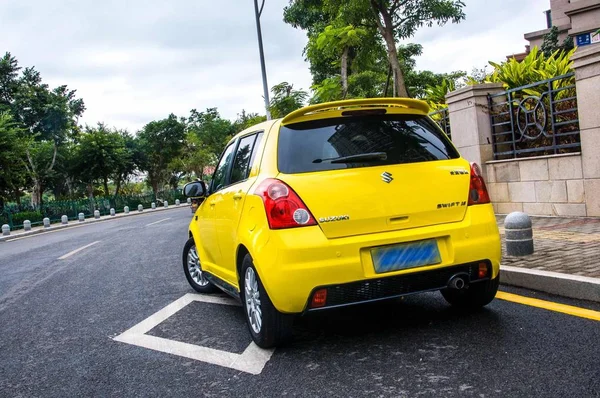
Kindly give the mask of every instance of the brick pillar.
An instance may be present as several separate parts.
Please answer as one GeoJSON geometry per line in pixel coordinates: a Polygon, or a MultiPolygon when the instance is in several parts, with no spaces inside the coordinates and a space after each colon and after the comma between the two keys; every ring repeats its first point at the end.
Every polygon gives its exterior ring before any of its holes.
{"type": "Polygon", "coordinates": [[[446,95],[449,112],[449,116],[453,142],[464,158],[471,162],[475,162],[481,166],[484,176],[487,176],[486,162],[493,159],[491,128],[487,95],[504,91],[501,83],[488,83],[464,87],[446,95]]]}
{"type": "Polygon", "coordinates": [[[578,111],[581,140],[582,163],[587,216],[600,216],[600,44],[594,44],[589,46],[579,48],[573,56],[576,84],[578,111]]]}

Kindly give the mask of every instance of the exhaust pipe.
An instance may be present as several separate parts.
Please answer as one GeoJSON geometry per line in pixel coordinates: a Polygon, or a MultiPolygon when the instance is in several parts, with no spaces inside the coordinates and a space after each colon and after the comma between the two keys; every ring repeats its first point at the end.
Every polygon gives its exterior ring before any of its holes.
{"type": "Polygon", "coordinates": [[[468,286],[468,282],[464,275],[455,275],[449,280],[448,285],[449,289],[460,290],[464,289],[468,286]]]}

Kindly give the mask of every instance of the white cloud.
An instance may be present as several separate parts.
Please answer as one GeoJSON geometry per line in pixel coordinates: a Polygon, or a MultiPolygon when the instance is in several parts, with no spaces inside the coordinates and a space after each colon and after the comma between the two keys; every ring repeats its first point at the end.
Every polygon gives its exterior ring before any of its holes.
{"type": "MultiPolygon", "coordinates": [[[[88,107],[81,122],[91,124],[99,121],[135,131],[151,120],[165,117],[171,112],[183,117],[193,108],[217,107],[224,117],[233,118],[243,109],[249,112],[263,112],[264,105],[252,1],[224,0],[217,2],[206,0],[179,0],[174,2],[134,0],[75,1],[19,0],[3,0],[0,4],[0,36],[5,50],[16,56],[22,66],[35,66],[42,74],[43,79],[51,85],[67,84],[83,98],[88,107]]],[[[469,71],[474,67],[482,67],[490,60],[502,60],[504,56],[524,50],[523,33],[544,28],[545,20],[542,12],[549,7],[548,0],[469,0],[466,8],[467,20],[457,25],[421,29],[412,41],[424,45],[424,55],[418,59],[417,68],[445,72],[459,69],[469,71]]],[[[282,10],[287,1],[266,0],[262,23],[269,85],[287,81],[298,88],[309,89],[312,77],[301,53],[306,42],[305,33],[282,22],[282,10]]]]}

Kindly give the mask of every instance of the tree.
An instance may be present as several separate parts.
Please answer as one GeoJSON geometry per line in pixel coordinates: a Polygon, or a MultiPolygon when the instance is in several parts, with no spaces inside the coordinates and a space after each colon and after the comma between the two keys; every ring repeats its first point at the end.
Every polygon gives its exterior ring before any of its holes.
{"type": "Polygon", "coordinates": [[[455,22],[463,18],[462,2],[446,0],[365,1],[361,0],[293,0],[284,10],[284,21],[295,27],[306,30],[309,40],[304,52],[310,64],[314,95],[310,102],[315,103],[340,99],[346,97],[365,97],[390,96],[395,91],[402,95],[422,97],[427,86],[441,83],[442,79],[464,76],[464,72],[453,72],[447,75],[415,70],[415,57],[422,54],[422,46],[415,44],[397,45],[398,41],[412,36],[419,26],[447,22],[453,13],[455,22]],[[351,32],[354,27],[361,39],[345,43],[341,41],[340,33],[351,32]],[[393,74],[396,85],[390,87],[389,81],[393,74]],[[398,91],[398,84],[405,88],[398,91]],[[347,72],[347,85],[344,79],[347,72]],[[389,27],[393,28],[390,36],[389,27]]]}
{"type": "Polygon", "coordinates": [[[351,48],[356,46],[360,43],[362,38],[367,34],[366,30],[362,28],[357,28],[352,25],[340,27],[336,27],[329,25],[317,36],[316,43],[316,49],[327,54],[331,54],[335,57],[339,57],[340,72],[342,89],[342,98],[346,97],[348,93],[348,75],[349,53],[351,48]]]}
{"type": "Polygon", "coordinates": [[[463,11],[464,3],[459,0],[370,0],[371,7],[376,16],[375,21],[378,29],[386,44],[388,56],[392,71],[393,79],[397,94],[404,97],[408,96],[403,74],[396,46],[397,40],[407,39],[413,36],[418,28],[424,25],[431,26],[435,23],[441,26],[450,21],[458,23],[466,17],[463,11]]]}
{"type": "Polygon", "coordinates": [[[273,118],[281,118],[287,115],[287,114],[304,106],[305,103],[308,98],[308,93],[302,90],[294,90],[293,85],[286,82],[282,82],[272,87],[271,91],[274,97],[271,100],[269,109],[273,118]]]}
{"type": "Polygon", "coordinates": [[[88,195],[92,196],[92,187],[95,179],[102,182],[104,196],[110,196],[109,181],[113,180],[116,186],[115,195],[117,195],[120,185],[125,178],[134,171],[135,167],[132,149],[127,147],[127,139],[131,147],[133,140],[125,131],[112,130],[102,123],[98,123],[96,127],[86,127],[85,132],[78,137],[78,144],[75,150],[76,154],[73,162],[76,167],[76,174],[88,187],[88,195]]]}
{"type": "Polygon", "coordinates": [[[0,113],[0,209],[4,208],[4,201],[12,196],[19,200],[18,190],[25,184],[26,176],[26,172],[23,161],[26,148],[22,139],[22,130],[18,128],[11,115],[6,111],[0,113]]]}
{"type": "Polygon", "coordinates": [[[138,136],[140,152],[140,169],[146,172],[148,181],[155,195],[158,193],[160,185],[167,181],[169,172],[168,167],[169,163],[175,158],[181,154],[184,145],[185,133],[185,122],[178,120],[174,114],[170,114],[166,119],[151,122],[145,125],[142,130],[138,132],[138,136]]]}
{"type": "Polygon", "coordinates": [[[557,51],[563,50],[563,51],[567,52],[571,51],[574,47],[573,37],[568,36],[564,39],[563,43],[559,45],[559,32],[558,27],[552,26],[549,32],[543,36],[543,42],[541,47],[541,51],[543,52],[546,57],[549,57],[557,51]]]}
{"type": "Polygon", "coordinates": [[[2,85],[0,91],[0,110],[8,111],[20,129],[24,132],[23,139],[26,144],[24,160],[26,170],[33,183],[32,200],[32,205],[40,205],[46,182],[51,179],[59,147],[77,132],[77,118],[83,114],[85,108],[83,100],[75,98],[76,92],[63,85],[51,90],[47,84],[42,83],[41,75],[33,68],[27,68],[19,75],[21,69],[16,59],[10,53],[6,53],[0,61],[0,81],[2,85]]]}
{"type": "Polygon", "coordinates": [[[255,113],[247,113],[243,109],[240,114],[238,114],[236,119],[233,124],[233,133],[236,134],[250,127],[260,123],[266,121],[266,116],[255,113]]]}

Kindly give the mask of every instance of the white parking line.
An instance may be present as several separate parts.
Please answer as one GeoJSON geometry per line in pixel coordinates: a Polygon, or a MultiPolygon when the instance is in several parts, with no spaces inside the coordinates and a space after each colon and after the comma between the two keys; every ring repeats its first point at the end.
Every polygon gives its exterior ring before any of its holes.
{"type": "Polygon", "coordinates": [[[237,370],[256,375],[260,374],[273,353],[274,349],[267,350],[260,348],[253,342],[240,354],[210,348],[148,335],[146,333],[194,301],[226,305],[239,305],[234,299],[195,294],[187,294],[114,338],[117,341],[183,357],[237,370]]]}
{"type": "Polygon", "coordinates": [[[87,248],[100,242],[101,241],[96,241],[89,244],[74,250],[58,258],[60,260],[66,259],[67,258],[87,248]]]}
{"type": "Polygon", "coordinates": [[[168,218],[162,219],[148,224],[145,226],[149,226],[160,223],[161,222],[171,219],[170,217],[168,218]]]}

